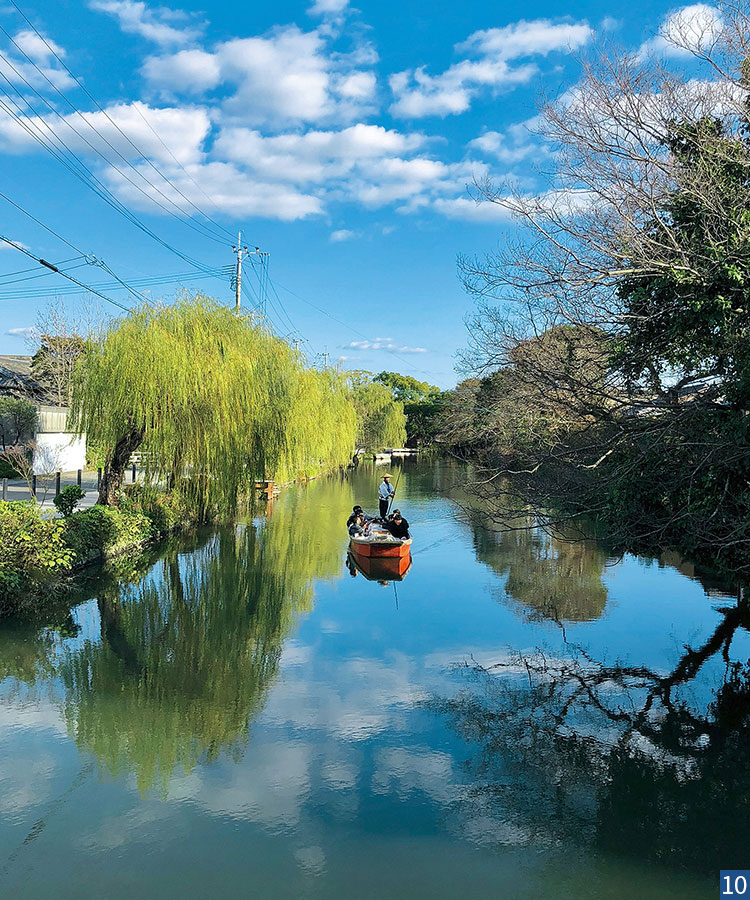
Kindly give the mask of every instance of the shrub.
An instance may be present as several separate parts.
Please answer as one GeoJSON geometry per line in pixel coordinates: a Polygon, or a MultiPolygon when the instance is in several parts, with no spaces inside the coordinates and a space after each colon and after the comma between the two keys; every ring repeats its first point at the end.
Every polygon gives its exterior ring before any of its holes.
{"type": "Polygon", "coordinates": [[[88,509],[75,512],[64,522],[66,543],[76,553],[76,562],[84,563],[101,556],[116,555],[130,547],[145,543],[154,535],[154,529],[152,523],[143,513],[134,508],[117,508],[97,505],[88,509]]]}
{"type": "Polygon", "coordinates": [[[65,523],[59,520],[44,518],[35,502],[0,502],[0,602],[6,603],[16,599],[52,577],[70,571],[74,558],[74,552],[65,542],[65,523]]]}
{"type": "Polygon", "coordinates": [[[154,534],[163,534],[174,530],[179,526],[196,518],[190,513],[184,500],[177,494],[163,493],[142,484],[135,484],[127,487],[121,504],[122,508],[136,510],[142,512],[152,523],[154,534]]]}
{"type": "Polygon", "coordinates": [[[80,486],[76,485],[69,485],[62,489],[60,493],[53,498],[53,503],[60,513],[66,518],[72,514],[79,501],[86,495],[80,486]]]}

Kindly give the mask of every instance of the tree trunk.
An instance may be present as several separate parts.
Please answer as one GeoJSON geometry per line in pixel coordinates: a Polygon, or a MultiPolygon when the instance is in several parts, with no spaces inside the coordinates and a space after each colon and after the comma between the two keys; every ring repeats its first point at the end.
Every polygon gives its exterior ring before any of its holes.
{"type": "Polygon", "coordinates": [[[103,472],[98,501],[100,505],[116,506],[119,501],[122,483],[124,476],[125,469],[132,454],[142,443],[144,435],[144,430],[131,427],[130,431],[118,440],[111,456],[107,461],[103,472]]]}

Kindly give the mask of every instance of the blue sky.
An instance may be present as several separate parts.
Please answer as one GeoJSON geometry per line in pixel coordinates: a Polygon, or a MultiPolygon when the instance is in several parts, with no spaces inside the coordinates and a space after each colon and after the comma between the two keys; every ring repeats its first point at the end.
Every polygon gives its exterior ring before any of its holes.
{"type": "MultiPolygon", "coordinates": [[[[446,387],[456,382],[454,353],[465,344],[464,318],[473,306],[456,277],[456,255],[490,251],[512,227],[494,206],[475,206],[466,189],[474,177],[512,178],[532,190],[542,151],[528,129],[539,94],[556,95],[576,83],[578,54],[600,38],[664,53],[662,34],[679,8],[666,3],[554,4],[544,0],[525,5],[478,2],[438,4],[325,0],[257,5],[189,0],[171,8],[128,0],[17,0],[33,29],[7,0],[0,2],[0,193],[0,233],[50,261],[70,260],[71,274],[87,284],[113,285],[112,275],[75,257],[81,251],[103,260],[119,278],[154,297],[171,298],[179,285],[200,289],[232,304],[230,280],[220,269],[233,263],[230,233],[243,229],[243,242],[269,252],[272,290],[267,312],[277,333],[298,336],[311,362],[324,352],[348,368],[401,371],[446,387]],[[98,195],[70,170],[97,187],[98,195]],[[8,201],[36,216],[36,223],[8,201]],[[53,144],[57,159],[40,143],[53,144]]],[[[62,277],[34,266],[21,252],[6,245],[0,251],[0,353],[27,353],[23,334],[54,293],[74,308],[82,299],[62,277]]],[[[126,306],[135,301],[126,289],[117,284],[101,291],[126,306]]],[[[104,300],[95,300],[104,313],[119,312],[104,300]]]]}

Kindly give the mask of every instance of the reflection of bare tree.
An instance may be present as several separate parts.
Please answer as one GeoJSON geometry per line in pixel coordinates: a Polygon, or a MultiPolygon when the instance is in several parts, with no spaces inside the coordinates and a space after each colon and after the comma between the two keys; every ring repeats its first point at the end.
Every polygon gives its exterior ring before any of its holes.
{"type": "Polygon", "coordinates": [[[687,647],[675,666],[668,672],[621,664],[604,665],[577,647],[567,659],[553,658],[539,651],[531,655],[517,654],[490,668],[469,667],[479,689],[464,691],[452,700],[438,702],[437,708],[448,715],[455,730],[478,749],[469,764],[473,777],[470,812],[495,822],[499,841],[510,827],[517,840],[546,846],[561,841],[698,871],[711,871],[730,859],[744,859],[750,825],[750,663],[731,662],[730,649],[737,630],[750,628],[750,609],[740,606],[721,611],[722,618],[712,634],[699,647],[687,647]],[[725,675],[711,703],[689,705],[680,690],[694,686],[706,662],[717,657],[725,661],[725,675]]]}

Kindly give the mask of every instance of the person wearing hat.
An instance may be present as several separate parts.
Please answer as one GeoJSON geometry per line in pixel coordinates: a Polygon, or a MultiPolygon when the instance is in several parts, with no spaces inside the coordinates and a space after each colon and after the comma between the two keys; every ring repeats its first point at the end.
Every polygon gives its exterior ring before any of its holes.
{"type": "Polygon", "coordinates": [[[395,494],[395,490],[390,482],[391,475],[387,473],[383,475],[383,479],[379,487],[378,493],[380,518],[383,519],[387,516],[389,504],[395,494]]]}

